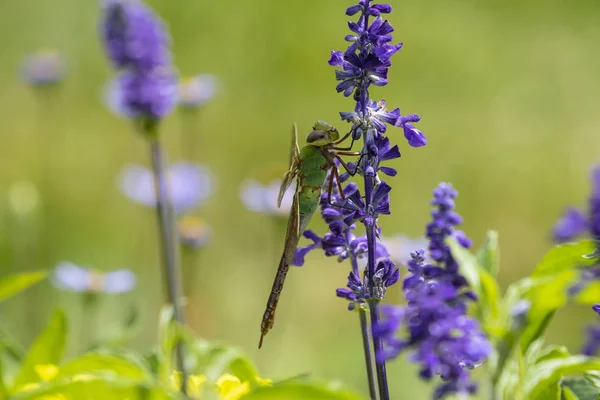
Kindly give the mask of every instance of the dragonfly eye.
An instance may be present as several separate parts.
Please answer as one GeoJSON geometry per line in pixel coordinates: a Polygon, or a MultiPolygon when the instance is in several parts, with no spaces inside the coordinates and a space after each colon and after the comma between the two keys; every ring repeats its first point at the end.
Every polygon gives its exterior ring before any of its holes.
{"type": "Polygon", "coordinates": [[[309,133],[306,140],[308,144],[316,144],[314,145],[324,144],[330,141],[330,139],[328,133],[324,131],[320,130],[313,130],[313,131],[309,133]]]}

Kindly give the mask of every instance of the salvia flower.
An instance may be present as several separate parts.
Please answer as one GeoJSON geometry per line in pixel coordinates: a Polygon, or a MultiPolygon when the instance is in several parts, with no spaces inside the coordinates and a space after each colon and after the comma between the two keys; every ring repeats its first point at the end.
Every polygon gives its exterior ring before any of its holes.
{"type": "Polygon", "coordinates": [[[214,97],[218,89],[218,83],[216,77],[211,74],[200,74],[195,76],[180,79],[178,87],[178,103],[181,108],[188,109],[196,109],[202,107],[203,105],[214,97]]]}
{"type": "MultiPolygon", "coordinates": [[[[170,165],[166,172],[168,188],[172,206],[175,213],[180,214],[198,207],[212,194],[212,177],[209,169],[202,165],[184,162],[178,162],[170,165]]],[[[141,165],[129,165],[124,168],[118,179],[119,187],[125,195],[135,202],[150,207],[156,207],[156,198],[154,177],[151,170],[141,165]]]]}
{"type": "MultiPolygon", "coordinates": [[[[597,354],[600,349],[600,323],[596,322],[596,323],[588,325],[586,328],[586,342],[581,349],[581,353],[588,356],[593,356],[597,354]]],[[[592,306],[593,311],[600,316],[600,304],[596,304],[592,306]]]]}
{"type": "Polygon", "coordinates": [[[109,103],[123,114],[129,117],[152,122],[159,120],[168,114],[176,103],[177,96],[176,75],[171,64],[170,39],[160,19],[140,1],[130,0],[111,0],[106,6],[101,31],[108,57],[120,74],[112,83],[109,92],[109,103]]]}
{"type": "MultiPolygon", "coordinates": [[[[363,266],[367,251],[367,241],[366,236],[356,236],[353,232],[356,228],[354,222],[357,215],[362,215],[360,206],[343,208],[335,204],[344,204],[344,201],[338,193],[334,190],[330,204],[327,192],[322,193],[320,201],[320,210],[322,218],[329,226],[329,231],[322,237],[310,230],[304,231],[303,236],[313,242],[306,246],[297,248],[293,262],[297,266],[303,266],[305,256],[311,251],[317,249],[323,250],[325,255],[329,257],[337,256],[338,262],[354,258],[363,266]]],[[[349,183],[344,188],[345,199],[353,199],[357,203],[361,205],[360,194],[355,183],[349,183]]],[[[388,257],[388,253],[384,245],[378,242],[375,248],[375,255],[376,259],[388,257]]],[[[353,206],[353,203],[345,202],[346,206],[353,206]]]]}
{"type": "Polygon", "coordinates": [[[124,269],[105,272],[82,267],[67,261],[63,261],[58,264],[54,270],[51,281],[54,286],[59,289],[85,293],[105,293],[112,294],[129,292],[136,286],[136,279],[135,275],[132,271],[124,269]]]}
{"type": "Polygon", "coordinates": [[[40,50],[25,57],[21,67],[21,73],[24,80],[33,86],[50,86],[61,82],[66,73],[66,64],[62,54],[55,50],[40,50]]]}
{"type": "Polygon", "coordinates": [[[587,340],[581,350],[581,353],[588,356],[593,356],[597,354],[600,349],[600,324],[594,324],[587,326],[586,330],[587,336],[587,340]]]}
{"type": "MultiPolygon", "coordinates": [[[[563,213],[562,217],[554,224],[552,231],[553,238],[556,243],[562,243],[574,240],[587,233],[598,242],[600,241],[600,165],[593,167],[591,174],[591,193],[588,200],[588,207],[587,214],[583,211],[575,207],[567,207],[563,213]]],[[[600,279],[600,266],[592,266],[583,269],[579,277],[579,281],[569,288],[569,294],[573,296],[577,294],[586,287],[589,283],[600,279]]]]}
{"type": "Polygon", "coordinates": [[[383,353],[377,356],[391,358],[406,350],[411,351],[410,359],[414,362],[420,364],[420,376],[428,381],[438,374],[443,381],[437,388],[433,397],[439,399],[454,393],[473,393],[477,386],[471,381],[469,370],[483,363],[491,351],[491,346],[482,332],[477,321],[467,315],[467,307],[469,302],[475,301],[475,295],[470,291],[467,281],[460,273],[459,266],[453,257],[446,242],[446,238],[454,238],[462,247],[468,247],[472,244],[463,233],[454,228],[463,220],[454,210],[454,203],[457,193],[450,184],[442,183],[433,191],[434,197],[431,203],[434,207],[432,213],[433,221],[427,225],[426,235],[430,242],[428,247],[430,263],[426,261],[425,251],[421,249],[411,253],[412,258],[408,263],[409,274],[404,280],[403,287],[408,304],[403,310],[389,313],[375,332],[383,338],[386,345],[383,353]],[[405,338],[389,327],[402,326],[408,331],[405,338]]]}
{"type": "Polygon", "coordinates": [[[590,196],[588,200],[588,209],[587,214],[583,211],[575,207],[570,207],[566,208],[562,216],[555,224],[552,230],[554,240],[558,243],[567,242],[576,239],[583,234],[588,233],[596,240],[600,240],[600,165],[593,167],[591,174],[591,183],[592,188],[590,196]]]}

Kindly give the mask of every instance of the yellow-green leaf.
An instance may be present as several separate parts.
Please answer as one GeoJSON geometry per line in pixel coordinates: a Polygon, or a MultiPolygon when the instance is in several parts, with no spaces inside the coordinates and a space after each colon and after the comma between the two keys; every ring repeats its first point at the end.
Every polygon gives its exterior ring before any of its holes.
{"type": "Polygon", "coordinates": [[[36,272],[22,273],[10,275],[0,279],[0,302],[24,290],[34,284],[40,281],[46,277],[46,272],[42,271],[38,271],[36,272]]]}
{"type": "Polygon", "coordinates": [[[54,364],[59,364],[62,357],[66,340],[67,328],[66,318],[64,314],[61,310],[57,310],[53,315],[47,327],[35,340],[28,352],[14,381],[13,390],[17,389],[26,384],[39,381],[40,377],[36,371],[36,366],[54,364]]]}
{"type": "Polygon", "coordinates": [[[270,386],[266,386],[260,387],[253,391],[241,397],[240,400],[362,400],[364,398],[353,392],[348,389],[316,384],[294,382],[292,383],[270,386]]]}
{"type": "Polygon", "coordinates": [[[590,240],[586,240],[576,243],[569,243],[556,246],[549,250],[534,270],[531,276],[536,277],[551,275],[581,266],[592,265],[593,261],[584,259],[582,256],[593,251],[596,246],[594,241],[590,240]]]}
{"type": "Polygon", "coordinates": [[[122,378],[127,378],[133,381],[151,381],[152,377],[148,367],[143,360],[132,354],[119,353],[103,351],[96,352],[85,354],[66,363],[61,366],[57,378],[72,376],[79,374],[88,374],[102,372],[114,374],[122,378]]]}

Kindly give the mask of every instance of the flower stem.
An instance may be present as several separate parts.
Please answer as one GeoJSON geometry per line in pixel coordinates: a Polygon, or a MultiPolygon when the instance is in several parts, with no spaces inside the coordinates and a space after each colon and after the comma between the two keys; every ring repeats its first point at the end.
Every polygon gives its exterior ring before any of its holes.
{"type": "MultiPolygon", "coordinates": [[[[157,220],[160,233],[160,237],[163,269],[167,284],[167,293],[169,301],[172,305],[174,310],[174,320],[183,326],[185,324],[185,320],[182,303],[183,296],[179,261],[177,232],[175,228],[175,220],[170,201],[165,170],[164,152],[157,135],[150,136],[150,148],[155,185],[157,204],[157,220]]],[[[177,367],[182,374],[182,393],[186,390],[187,375],[185,369],[183,344],[179,340],[175,347],[177,367]]]]}
{"type": "MultiPolygon", "coordinates": [[[[381,338],[373,334],[372,336],[379,391],[380,400],[389,400],[389,395],[385,359],[381,356],[383,353],[383,344],[381,338]]],[[[368,282],[370,294],[374,292],[374,282],[373,277],[375,273],[375,235],[374,226],[376,222],[373,220],[367,223],[365,220],[368,252],[368,256],[367,271],[368,282]]],[[[365,172],[364,176],[365,188],[365,202],[368,215],[373,207],[372,202],[372,197],[374,185],[374,177],[365,172]]],[[[371,331],[372,333],[379,322],[379,299],[371,299],[369,304],[371,323],[371,331]]],[[[365,148],[369,140],[369,133],[364,132],[365,148]]],[[[367,158],[367,166],[369,161],[367,158]]]]}
{"type": "MultiPolygon", "coordinates": [[[[358,309],[362,338],[364,355],[370,395],[371,400],[377,400],[377,388],[375,382],[376,382],[373,365],[373,357],[370,342],[371,338],[369,333],[367,316],[365,309],[358,309]]],[[[358,276],[360,276],[356,255],[352,254],[350,258],[353,272],[358,276]]],[[[346,240],[348,241],[350,233],[348,229],[346,233],[346,240]]]]}

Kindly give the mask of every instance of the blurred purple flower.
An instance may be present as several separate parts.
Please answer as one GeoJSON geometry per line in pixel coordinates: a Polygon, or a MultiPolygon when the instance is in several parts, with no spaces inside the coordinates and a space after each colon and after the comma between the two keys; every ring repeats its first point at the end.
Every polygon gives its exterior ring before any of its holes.
{"type": "Polygon", "coordinates": [[[587,340],[581,350],[581,353],[587,356],[595,356],[600,348],[600,323],[592,324],[586,327],[587,340]]]}
{"type": "Polygon", "coordinates": [[[283,217],[287,217],[290,211],[295,191],[290,189],[285,194],[281,204],[281,208],[277,207],[277,198],[281,184],[281,180],[275,180],[265,186],[258,181],[253,179],[248,179],[242,183],[240,190],[240,196],[243,203],[247,209],[254,212],[283,217]]]}
{"type": "Polygon", "coordinates": [[[555,242],[560,243],[568,242],[585,233],[587,226],[586,216],[582,211],[574,207],[570,207],[565,210],[563,216],[556,222],[553,228],[553,235],[555,242]]]}
{"type": "Polygon", "coordinates": [[[133,118],[154,122],[166,116],[175,107],[177,96],[176,75],[171,64],[170,41],[167,33],[160,19],[140,1],[122,0],[114,0],[106,3],[102,25],[102,35],[107,54],[113,65],[121,73],[110,85],[108,97],[110,106],[121,114],[133,118]]]}
{"type": "Polygon", "coordinates": [[[161,20],[154,14],[152,10],[140,1],[132,0],[113,0],[106,3],[101,28],[101,32],[107,54],[116,69],[126,69],[138,72],[148,72],[159,66],[167,66],[171,64],[171,55],[169,50],[170,38],[161,20]]]}
{"type": "Polygon", "coordinates": [[[129,72],[124,72],[109,83],[106,93],[106,100],[110,109],[117,114],[128,118],[147,117],[154,119],[159,119],[169,114],[175,105],[177,100],[177,92],[176,79],[173,72],[166,68],[157,68],[146,74],[136,74],[129,72]]]}
{"type": "Polygon", "coordinates": [[[62,54],[54,50],[40,50],[26,56],[21,67],[21,74],[24,80],[33,86],[48,86],[56,84],[62,81],[66,73],[66,65],[62,54]]]}
{"type": "Polygon", "coordinates": [[[125,293],[130,291],[136,286],[136,279],[135,275],[132,271],[124,269],[105,272],[82,267],[67,261],[63,261],[58,264],[54,270],[51,280],[52,284],[58,289],[86,293],[104,293],[108,294],[125,293]]]}
{"type": "Polygon", "coordinates": [[[180,79],[178,86],[178,102],[179,106],[185,109],[195,109],[202,106],[214,97],[218,89],[218,82],[216,77],[211,74],[200,74],[195,76],[180,79]]]}
{"type": "MultiPolygon", "coordinates": [[[[183,162],[178,162],[170,165],[166,172],[170,198],[174,212],[179,214],[200,206],[212,193],[212,178],[209,169],[202,165],[183,162]]],[[[150,207],[156,207],[156,199],[153,171],[140,165],[129,165],[123,169],[119,177],[119,185],[124,194],[135,202],[150,207]]]]}

